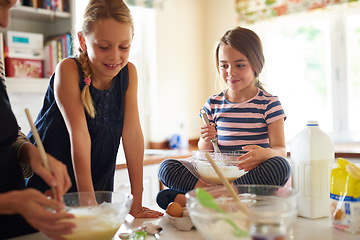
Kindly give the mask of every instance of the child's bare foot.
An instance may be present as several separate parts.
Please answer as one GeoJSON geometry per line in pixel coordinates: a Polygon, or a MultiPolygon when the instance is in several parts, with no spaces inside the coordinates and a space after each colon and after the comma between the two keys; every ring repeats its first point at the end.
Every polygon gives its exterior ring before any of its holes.
{"type": "Polygon", "coordinates": [[[180,205],[185,206],[186,205],[186,201],[184,193],[173,189],[167,189],[163,190],[158,193],[156,201],[159,206],[163,209],[166,210],[169,203],[174,202],[178,195],[180,195],[178,202],[180,205]]]}

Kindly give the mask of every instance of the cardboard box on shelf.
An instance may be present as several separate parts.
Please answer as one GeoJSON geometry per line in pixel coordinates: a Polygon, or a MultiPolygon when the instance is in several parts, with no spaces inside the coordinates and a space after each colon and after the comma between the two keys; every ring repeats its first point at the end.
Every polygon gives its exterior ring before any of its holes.
{"type": "Polygon", "coordinates": [[[28,49],[14,48],[6,46],[5,49],[5,56],[11,58],[29,59],[36,60],[44,60],[45,54],[44,49],[28,49]]]}
{"type": "Polygon", "coordinates": [[[5,56],[11,58],[25,59],[42,60],[44,59],[44,38],[42,34],[31,33],[14,31],[9,31],[6,33],[5,44],[5,56]]]}
{"type": "Polygon", "coordinates": [[[9,77],[25,77],[38,78],[42,78],[43,76],[43,61],[41,60],[27,59],[16,58],[12,58],[6,57],[5,60],[5,68],[6,76],[9,77]]]}
{"type": "Polygon", "coordinates": [[[43,50],[44,46],[44,38],[43,34],[33,33],[14,31],[7,31],[6,37],[5,39],[5,43],[9,48],[20,49],[34,49],[43,50]]]}
{"type": "Polygon", "coordinates": [[[42,34],[14,31],[7,31],[5,39],[5,71],[7,77],[21,77],[42,78],[43,76],[44,45],[44,38],[42,34]]]}

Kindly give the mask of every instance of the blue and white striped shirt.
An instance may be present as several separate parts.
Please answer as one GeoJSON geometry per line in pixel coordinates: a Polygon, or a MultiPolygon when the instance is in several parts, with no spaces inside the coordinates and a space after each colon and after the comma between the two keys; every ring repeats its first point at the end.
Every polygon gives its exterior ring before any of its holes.
{"type": "Polygon", "coordinates": [[[216,123],[218,143],[221,150],[241,150],[243,146],[250,145],[258,145],[265,148],[269,148],[268,125],[282,118],[287,119],[278,97],[272,95],[260,89],[259,89],[257,94],[252,98],[244,102],[234,103],[227,100],[224,92],[209,97],[203,108],[206,112],[210,121],[216,123]]]}

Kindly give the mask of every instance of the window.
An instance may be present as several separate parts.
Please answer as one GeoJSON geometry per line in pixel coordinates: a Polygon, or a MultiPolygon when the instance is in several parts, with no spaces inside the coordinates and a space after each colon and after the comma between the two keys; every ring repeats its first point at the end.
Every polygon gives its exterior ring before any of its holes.
{"type": "Polygon", "coordinates": [[[348,114],[348,126],[350,134],[350,138],[358,141],[360,137],[360,126],[359,122],[360,116],[360,67],[359,63],[360,57],[360,13],[352,14],[346,17],[346,34],[347,32],[346,45],[347,46],[346,53],[347,58],[346,61],[347,65],[348,81],[347,87],[348,95],[347,93],[348,109],[349,109],[348,114]]]}
{"type": "Polygon", "coordinates": [[[318,120],[321,129],[328,133],[336,143],[360,141],[360,127],[357,121],[360,116],[360,70],[359,66],[360,52],[360,7],[348,8],[341,6],[330,9],[280,17],[248,26],[258,33],[263,43],[265,58],[265,66],[263,72],[260,76],[260,80],[265,83],[265,87],[271,94],[279,96],[287,116],[285,123],[285,131],[287,143],[291,141],[297,133],[304,129],[306,120],[318,120]]]}

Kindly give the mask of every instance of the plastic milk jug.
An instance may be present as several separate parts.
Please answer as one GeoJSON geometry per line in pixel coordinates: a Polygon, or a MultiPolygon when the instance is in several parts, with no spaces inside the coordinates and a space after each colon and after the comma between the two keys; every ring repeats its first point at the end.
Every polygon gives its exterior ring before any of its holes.
{"type": "Polygon", "coordinates": [[[291,144],[291,152],[290,156],[293,167],[292,176],[292,185],[299,195],[298,204],[299,202],[298,215],[300,216],[312,219],[326,217],[330,216],[330,182],[332,165],[335,159],[334,144],[331,138],[324,132],[320,129],[317,121],[308,121],[305,129],[296,135],[291,144]]]}

